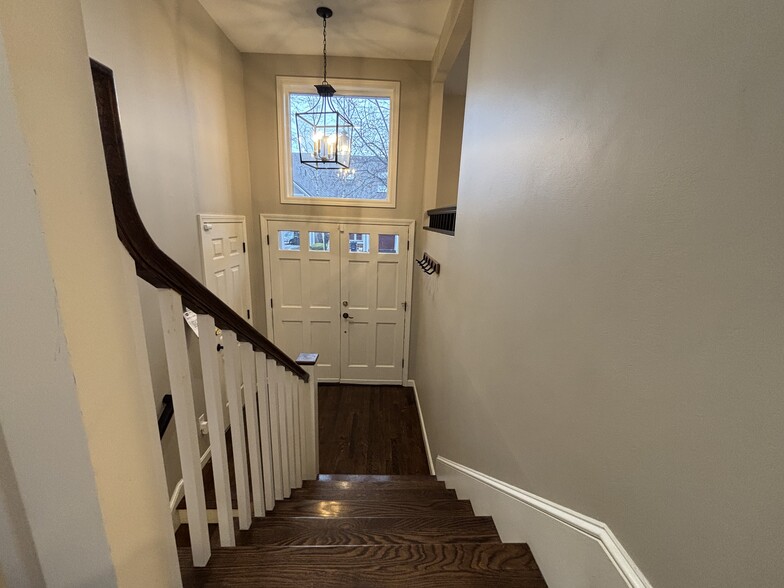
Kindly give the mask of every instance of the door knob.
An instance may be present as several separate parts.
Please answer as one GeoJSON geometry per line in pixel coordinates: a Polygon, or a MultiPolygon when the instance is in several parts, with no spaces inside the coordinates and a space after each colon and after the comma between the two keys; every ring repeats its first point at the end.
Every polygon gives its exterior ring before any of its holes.
{"type": "Polygon", "coordinates": [[[343,318],[346,319],[353,319],[354,317],[349,315],[347,312],[344,312],[342,315],[343,318]]]}

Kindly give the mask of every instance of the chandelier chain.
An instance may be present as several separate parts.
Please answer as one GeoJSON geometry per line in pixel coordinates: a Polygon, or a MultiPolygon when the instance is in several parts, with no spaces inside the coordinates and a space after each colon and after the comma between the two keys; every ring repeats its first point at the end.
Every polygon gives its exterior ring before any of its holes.
{"type": "Polygon", "coordinates": [[[327,19],[325,15],[323,18],[323,83],[326,84],[327,82],[327,37],[326,35],[327,19]]]}

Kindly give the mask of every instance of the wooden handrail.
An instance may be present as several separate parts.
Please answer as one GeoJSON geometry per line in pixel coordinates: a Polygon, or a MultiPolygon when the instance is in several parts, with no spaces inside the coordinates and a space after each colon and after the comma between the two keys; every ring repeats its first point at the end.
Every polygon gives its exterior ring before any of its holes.
{"type": "Polygon", "coordinates": [[[111,69],[91,59],[91,66],[105,158],[118,237],[134,260],[138,276],[157,288],[169,288],[179,293],[185,305],[198,314],[207,314],[213,317],[218,328],[230,330],[236,333],[238,339],[252,344],[254,350],[262,352],[307,383],[309,375],[292,359],[260,333],[201,283],[162,251],[156,244],[146,229],[136,207],[131,188],[123,142],[113,74],[111,69]]]}

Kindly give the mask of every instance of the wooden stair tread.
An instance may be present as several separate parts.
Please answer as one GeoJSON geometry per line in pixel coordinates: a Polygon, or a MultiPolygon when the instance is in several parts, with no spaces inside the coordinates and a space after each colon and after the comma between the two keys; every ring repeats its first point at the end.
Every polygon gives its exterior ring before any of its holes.
{"type": "Polygon", "coordinates": [[[327,488],[309,487],[292,490],[291,499],[347,500],[366,499],[395,500],[415,500],[421,498],[457,499],[456,491],[443,488],[398,488],[370,487],[345,489],[341,488],[327,488]]]}
{"type": "MultiPolygon", "coordinates": [[[[492,518],[470,516],[440,517],[418,516],[414,517],[276,517],[254,518],[251,530],[235,532],[237,545],[281,545],[296,546],[402,544],[413,543],[501,543],[492,518]]],[[[175,535],[178,548],[190,546],[188,524],[181,524],[175,535]]],[[[220,547],[217,524],[209,524],[209,531],[212,547],[220,547]]]]}
{"type": "Polygon", "coordinates": [[[491,517],[424,517],[359,517],[349,518],[301,517],[270,517],[255,520],[250,530],[239,532],[237,539],[238,545],[360,545],[426,543],[501,543],[491,517]]]}
{"type": "Polygon", "coordinates": [[[279,546],[258,546],[214,549],[208,568],[192,568],[190,548],[179,548],[184,586],[268,585],[277,587],[386,586],[426,587],[513,586],[524,588],[547,588],[527,544],[409,544],[398,545],[297,547],[279,546]]]}
{"type": "Polygon", "coordinates": [[[360,482],[364,483],[369,482],[389,482],[412,481],[437,481],[436,477],[432,475],[417,474],[415,475],[382,475],[360,474],[319,474],[317,481],[343,481],[360,482]]]}
{"type": "Polygon", "coordinates": [[[274,510],[267,513],[268,517],[284,516],[293,517],[297,516],[320,517],[378,517],[411,515],[434,516],[469,516],[474,514],[470,502],[466,500],[421,498],[416,500],[389,500],[377,499],[355,500],[314,500],[304,499],[277,501],[274,510]]]}
{"type": "Polygon", "coordinates": [[[446,489],[444,482],[433,480],[403,480],[381,481],[370,481],[366,482],[339,480],[305,480],[303,483],[303,489],[319,488],[332,489],[342,489],[346,490],[359,489],[446,489]]]}

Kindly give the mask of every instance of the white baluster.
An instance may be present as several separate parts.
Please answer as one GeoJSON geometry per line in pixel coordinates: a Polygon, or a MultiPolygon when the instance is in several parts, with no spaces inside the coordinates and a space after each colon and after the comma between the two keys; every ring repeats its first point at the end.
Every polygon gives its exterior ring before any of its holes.
{"type": "Polygon", "coordinates": [[[286,417],[288,401],[286,392],[285,375],[285,369],[281,366],[276,366],[277,376],[278,415],[281,444],[281,457],[284,497],[288,499],[291,495],[291,479],[289,455],[288,421],[286,417]]]}
{"type": "Polygon", "coordinates": [[[278,401],[278,372],[275,360],[267,359],[270,421],[270,430],[274,476],[275,500],[281,500],[284,498],[284,483],[281,445],[280,424],[278,401]]]}
{"type": "Polygon", "coordinates": [[[199,314],[197,320],[199,335],[199,344],[211,450],[211,458],[215,488],[220,541],[221,546],[234,546],[235,542],[226,445],[225,440],[225,423],[219,375],[218,353],[217,349],[218,341],[215,329],[215,322],[211,316],[199,314]]]}
{"type": "Polygon", "coordinates": [[[254,517],[265,517],[265,510],[264,489],[262,481],[262,468],[261,447],[259,429],[259,412],[257,406],[257,384],[256,367],[253,349],[251,343],[243,342],[240,346],[240,359],[242,370],[243,389],[245,404],[245,419],[247,424],[248,444],[250,461],[251,483],[254,517]]]}
{"type": "Polygon", "coordinates": [[[264,493],[266,510],[273,510],[275,505],[275,492],[270,427],[270,417],[268,383],[268,367],[265,353],[257,352],[255,355],[258,398],[259,429],[260,435],[263,472],[264,493]]]}
{"type": "Polygon", "coordinates": [[[193,563],[196,568],[206,566],[211,554],[202,473],[200,462],[199,435],[196,424],[192,385],[183,320],[183,308],[180,295],[170,289],[159,289],[158,293],[171,392],[175,410],[174,417],[182,471],[193,563]]]}
{"type": "Polygon", "coordinates": [[[300,388],[299,384],[300,380],[296,375],[290,373],[290,383],[293,402],[294,448],[295,446],[295,487],[301,488],[303,479],[302,460],[302,447],[300,409],[300,388]]]}
{"type": "Polygon", "coordinates": [[[226,388],[226,395],[229,405],[230,428],[232,443],[239,524],[241,530],[249,530],[251,523],[251,512],[249,479],[248,472],[245,427],[243,415],[243,403],[237,378],[239,367],[239,348],[236,335],[233,331],[223,330],[223,340],[224,380],[226,388]]]}

